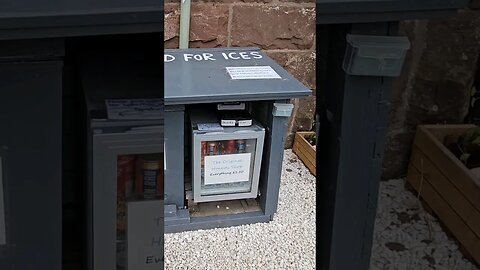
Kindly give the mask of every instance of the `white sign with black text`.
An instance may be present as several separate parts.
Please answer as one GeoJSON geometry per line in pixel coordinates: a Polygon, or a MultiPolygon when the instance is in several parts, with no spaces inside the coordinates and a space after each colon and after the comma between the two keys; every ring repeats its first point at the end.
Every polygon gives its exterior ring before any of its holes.
{"type": "Polygon", "coordinates": [[[276,73],[274,69],[270,66],[243,66],[239,67],[225,67],[232,80],[258,79],[281,79],[278,73],[276,73]]]}
{"type": "Polygon", "coordinates": [[[163,201],[156,200],[150,201],[127,202],[127,251],[128,255],[127,258],[128,270],[154,270],[163,269],[164,263],[164,221],[163,214],[164,208],[163,201]]]}
{"type": "Polygon", "coordinates": [[[188,53],[184,53],[181,55],[168,54],[164,54],[164,63],[168,63],[176,61],[190,62],[209,61],[225,60],[234,61],[241,60],[239,61],[246,60],[255,60],[264,58],[258,51],[227,51],[225,52],[206,52],[188,53]]]}
{"type": "Polygon", "coordinates": [[[211,156],[205,156],[205,185],[220,184],[238,182],[244,182],[250,180],[250,173],[251,153],[243,153],[241,154],[234,154],[211,156]]]}

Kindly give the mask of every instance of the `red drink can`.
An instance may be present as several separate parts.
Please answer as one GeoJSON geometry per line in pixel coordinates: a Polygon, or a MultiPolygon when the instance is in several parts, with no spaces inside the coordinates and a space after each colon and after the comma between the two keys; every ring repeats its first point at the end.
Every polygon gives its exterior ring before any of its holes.
{"type": "Polygon", "coordinates": [[[207,151],[207,143],[206,141],[202,141],[201,144],[201,152],[202,156],[206,155],[207,151]]]}
{"type": "Polygon", "coordinates": [[[218,146],[216,142],[209,142],[208,145],[208,155],[211,156],[216,155],[218,151],[218,146]]]}
{"type": "Polygon", "coordinates": [[[135,157],[130,155],[122,155],[117,157],[117,232],[121,234],[125,232],[126,222],[125,216],[126,212],[126,198],[132,195],[133,191],[134,169],[135,157]]]}
{"type": "Polygon", "coordinates": [[[204,163],[204,157],[207,153],[207,142],[205,141],[201,141],[201,164],[203,167],[204,163]]]}
{"type": "Polygon", "coordinates": [[[226,140],[225,147],[225,153],[228,154],[234,154],[236,151],[236,144],[235,140],[228,140],[227,142],[226,140]]]}
{"type": "Polygon", "coordinates": [[[117,157],[117,195],[123,197],[127,197],[131,195],[133,191],[134,167],[134,163],[135,157],[131,155],[122,155],[117,157]]]}

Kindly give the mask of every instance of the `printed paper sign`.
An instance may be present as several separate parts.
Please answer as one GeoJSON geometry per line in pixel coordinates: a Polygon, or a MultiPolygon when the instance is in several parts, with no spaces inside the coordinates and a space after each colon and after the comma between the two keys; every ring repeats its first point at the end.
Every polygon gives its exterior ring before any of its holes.
{"type": "Polygon", "coordinates": [[[251,153],[244,153],[240,154],[221,155],[213,156],[205,156],[205,185],[219,184],[228,183],[249,181],[250,169],[251,153]]]}
{"type": "Polygon", "coordinates": [[[243,66],[241,67],[225,67],[232,80],[257,79],[282,79],[275,71],[271,66],[243,66]]]}
{"type": "Polygon", "coordinates": [[[128,269],[141,270],[154,270],[163,269],[164,265],[164,217],[163,219],[164,208],[163,201],[160,200],[156,201],[153,200],[149,201],[127,202],[127,209],[127,259],[128,269]]]}
{"type": "Polygon", "coordinates": [[[162,99],[113,99],[105,101],[107,109],[108,118],[114,120],[130,120],[153,119],[163,119],[164,115],[164,105],[162,99]]]}

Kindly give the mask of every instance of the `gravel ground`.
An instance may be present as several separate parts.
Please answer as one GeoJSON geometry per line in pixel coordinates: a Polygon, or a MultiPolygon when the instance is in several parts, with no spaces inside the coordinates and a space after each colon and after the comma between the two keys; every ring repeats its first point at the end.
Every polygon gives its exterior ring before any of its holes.
{"type": "Polygon", "coordinates": [[[193,231],[165,235],[165,269],[200,269],[204,270],[241,269],[315,269],[315,244],[316,240],[315,227],[315,178],[291,150],[286,150],[283,165],[279,200],[278,211],[271,223],[263,223],[218,229],[193,231]]]}
{"type": "Polygon", "coordinates": [[[405,188],[405,179],[381,182],[374,237],[371,261],[371,269],[429,269],[462,270],[479,269],[466,259],[459,250],[457,242],[446,235],[437,219],[419,208],[419,204],[416,196],[405,188]]]}
{"type": "MultiPolygon", "coordinates": [[[[286,149],[282,175],[278,211],[272,222],[227,228],[169,234],[165,235],[165,269],[200,269],[204,270],[243,269],[315,269],[315,243],[316,239],[315,228],[315,178],[291,150],[286,149]]],[[[480,270],[465,257],[459,249],[458,243],[446,234],[435,217],[420,209],[416,196],[405,188],[405,178],[381,182],[370,269],[421,270],[425,269],[450,270],[480,270]]]]}

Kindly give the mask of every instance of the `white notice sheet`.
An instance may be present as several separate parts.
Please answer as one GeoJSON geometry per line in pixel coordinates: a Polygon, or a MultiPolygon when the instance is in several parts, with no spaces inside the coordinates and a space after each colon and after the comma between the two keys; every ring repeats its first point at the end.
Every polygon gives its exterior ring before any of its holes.
{"type": "Polygon", "coordinates": [[[241,154],[234,154],[211,156],[205,156],[205,185],[239,182],[250,181],[250,169],[251,153],[243,153],[241,154]]]}
{"type": "Polygon", "coordinates": [[[258,79],[281,79],[278,73],[270,66],[243,66],[239,67],[225,67],[232,80],[237,80],[258,79]]]}

